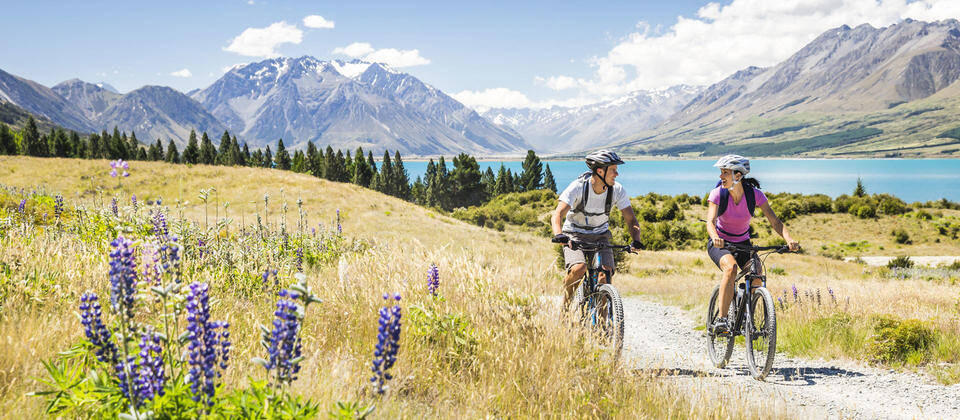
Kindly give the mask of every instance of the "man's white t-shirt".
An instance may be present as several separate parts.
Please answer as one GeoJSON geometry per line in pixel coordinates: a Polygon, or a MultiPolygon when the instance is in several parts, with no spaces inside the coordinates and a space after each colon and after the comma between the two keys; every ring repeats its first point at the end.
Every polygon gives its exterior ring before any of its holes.
{"type": "MultiPolygon", "coordinates": [[[[579,178],[569,184],[559,196],[559,200],[569,205],[572,209],[567,212],[563,226],[561,231],[566,232],[593,234],[600,234],[609,230],[608,221],[608,216],[604,214],[607,191],[597,194],[591,186],[590,182],[586,182],[589,192],[584,211],[591,213],[599,213],[599,215],[591,216],[575,212],[576,207],[583,197],[583,180],[579,178]]],[[[621,183],[615,182],[613,188],[612,204],[622,210],[632,205],[621,183]]]]}

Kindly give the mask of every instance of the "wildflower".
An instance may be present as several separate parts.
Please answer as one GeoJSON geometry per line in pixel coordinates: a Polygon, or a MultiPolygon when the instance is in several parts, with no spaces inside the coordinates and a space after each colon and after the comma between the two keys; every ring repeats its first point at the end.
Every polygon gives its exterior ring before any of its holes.
{"type": "Polygon", "coordinates": [[[269,335],[265,334],[264,339],[267,348],[269,361],[263,366],[269,371],[275,369],[278,384],[288,384],[297,379],[297,374],[300,369],[299,363],[301,356],[301,339],[299,335],[301,326],[301,321],[298,315],[298,306],[294,301],[300,297],[298,293],[286,290],[282,290],[277,294],[281,297],[276,304],[277,308],[274,314],[273,328],[269,335]]]}
{"type": "Polygon", "coordinates": [[[790,287],[792,287],[792,291],[794,302],[797,302],[798,300],[798,290],[795,284],[790,287]]]}
{"type": "Polygon", "coordinates": [[[114,216],[118,216],[118,202],[115,196],[114,198],[112,198],[111,206],[111,210],[114,215],[114,216]]]}
{"type": "MultiPolygon", "coordinates": [[[[119,382],[120,388],[124,397],[131,401],[138,396],[136,385],[136,380],[133,376],[139,371],[139,365],[133,356],[128,356],[126,360],[118,363],[114,366],[119,382]]],[[[134,405],[139,405],[139,403],[135,403],[134,405]]]]}
{"type": "Polygon", "coordinates": [[[130,168],[128,162],[121,160],[123,159],[118,159],[118,160],[110,162],[111,169],[110,176],[113,177],[118,177],[118,170],[122,170],[121,177],[127,177],[130,175],[126,170],[130,168]]]}
{"type": "Polygon", "coordinates": [[[822,305],[821,304],[821,295],[820,290],[818,287],[816,290],[816,301],[818,306],[822,305]]]}
{"type": "Polygon", "coordinates": [[[297,271],[299,272],[303,272],[302,266],[303,262],[303,251],[302,247],[299,247],[296,251],[297,258],[296,261],[297,271]]]}
{"type": "Polygon", "coordinates": [[[135,194],[131,196],[131,201],[134,212],[136,212],[137,208],[137,198],[135,194]]]}
{"type": "Polygon", "coordinates": [[[777,298],[777,299],[780,306],[781,310],[784,310],[785,308],[784,302],[782,298],[780,297],[777,298]]]}
{"type": "Polygon", "coordinates": [[[134,306],[136,293],[137,273],[132,242],[119,234],[117,239],[111,242],[113,249],[110,254],[111,306],[115,313],[120,314],[123,323],[134,319],[134,306]]]}
{"type": "Polygon", "coordinates": [[[142,248],[143,259],[142,280],[143,283],[148,284],[161,285],[162,267],[161,255],[160,251],[156,246],[151,244],[142,248]]]}
{"type": "Polygon", "coordinates": [[[54,208],[55,218],[59,220],[64,211],[64,203],[63,198],[59,193],[54,197],[55,203],[54,208]]]}
{"type": "Polygon", "coordinates": [[[342,234],[342,229],[340,215],[340,211],[338,208],[336,211],[336,217],[337,231],[338,235],[342,234]]]}
{"type": "Polygon", "coordinates": [[[828,292],[831,298],[833,304],[835,304],[837,303],[836,298],[834,292],[832,288],[828,287],[828,292]]]}
{"type": "Polygon", "coordinates": [[[111,334],[102,321],[102,316],[101,307],[96,294],[87,292],[81,296],[79,310],[85,335],[95,349],[96,355],[99,361],[113,365],[117,363],[118,352],[116,347],[111,340],[111,334]]]}
{"type": "Polygon", "coordinates": [[[428,286],[428,291],[431,295],[436,296],[439,283],[439,273],[438,268],[435,264],[431,264],[430,268],[428,270],[428,281],[427,288],[428,286]]]}
{"type": "Polygon", "coordinates": [[[25,210],[26,199],[22,199],[19,204],[17,209],[18,213],[23,214],[25,210]]]}
{"type": "Polygon", "coordinates": [[[199,258],[203,259],[204,251],[205,242],[201,239],[198,238],[198,246],[199,258]]]}
{"type": "Polygon", "coordinates": [[[153,224],[153,233],[163,242],[165,242],[169,234],[168,228],[165,215],[161,210],[155,210],[152,222],[153,224]]]}
{"type": "Polygon", "coordinates": [[[227,368],[230,341],[222,342],[227,337],[224,333],[229,327],[228,323],[220,321],[210,321],[208,284],[204,283],[192,283],[189,288],[186,304],[187,313],[188,353],[190,369],[188,379],[190,383],[194,401],[198,402],[205,398],[208,405],[212,405],[216,389],[214,379],[221,377],[221,371],[227,368]]]}
{"type": "MultiPolygon", "coordinates": [[[[380,309],[379,314],[378,343],[376,344],[372,366],[373,375],[370,380],[378,394],[382,394],[386,391],[385,383],[393,377],[387,372],[394,365],[399,347],[399,341],[401,329],[401,309],[398,303],[391,306],[385,306],[380,309]]],[[[389,305],[390,295],[384,294],[383,298],[389,305]]],[[[399,303],[401,297],[398,293],[392,297],[399,303]]]]}
{"type": "Polygon", "coordinates": [[[155,202],[156,205],[158,206],[162,205],[162,198],[160,198],[158,197],[155,202]]]}
{"type": "Polygon", "coordinates": [[[141,335],[140,350],[140,363],[137,372],[137,377],[135,384],[140,402],[150,401],[156,396],[162,396],[164,392],[165,377],[164,377],[163,354],[161,344],[161,336],[150,329],[141,335]]]}
{"type": "Polygon", "coordinates": [[[271,269],[267,268],[263,274],[262,276],[264,285],[266,285],[270,277],[273,276],[275,281],[275,286],[278,282],[277,275],[277,270],[275,269],[271,269]]]}

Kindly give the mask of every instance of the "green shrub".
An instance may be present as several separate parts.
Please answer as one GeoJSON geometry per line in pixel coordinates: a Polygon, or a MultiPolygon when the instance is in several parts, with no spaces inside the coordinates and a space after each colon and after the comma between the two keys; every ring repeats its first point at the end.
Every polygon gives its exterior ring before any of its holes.
{"type": "Polygon", "coordinates": [[[876,209],[872,206],[868,204],[863,204],[857,207],[856,216],[861,219],[874,218],[876,215],[876,209]]]}
{"type": "Polygon", "coordinates": [[[658,221],[657,211],[653,207],[648,205],[645,205],[639,209],[638,218],[650,223],[658,221]]]}
{"type": "Polygon", "coordinates": [[[922,209],[916,211],[915,217],[918,219],[923,220],[932,220],[934,216],[930,213],[922,209]]]}
{"type": "Polygon", "coordinates": [[[663,205],[657,213],[657,221],[668,221],[678,219],[682,219],[683,214],[676,201],[670,200],[663,205]]]}
{"type": "Polygon", "coordinates": [[[903,244],[911,244],[912,242],[908,234],[905,230],[901,228],[897,228],[892,231],[891,234],[894,238],[896,243],[903,244]]]}
{"type": "Polygon", "coordinates": [[[877,208],[882,214],[889,215],[896,215],[903,214],[909,211],[909,206],[902,200],[888,194],[878,194],[873,197],[878,203],[877,208]]]}
{"type": "Polygon", "coordinates": [[[869,351],[873,361],[886,364],[903,364],[918,365],[923,363],[927,357],[928,351],[933,348],[937,340],[936,332],[917,319],[910,319],[902,321],[886,317],[880,317],[875,320],[874,335],[869,345],[869,351]]]}
{"type": "Polygon", "coordinates": [[[891,269],[898,268],[909,268],[913,267],[915,263],[911,260],[909,256],[899,256],[894,258],[888,262],[887,267],[891,269]]]}

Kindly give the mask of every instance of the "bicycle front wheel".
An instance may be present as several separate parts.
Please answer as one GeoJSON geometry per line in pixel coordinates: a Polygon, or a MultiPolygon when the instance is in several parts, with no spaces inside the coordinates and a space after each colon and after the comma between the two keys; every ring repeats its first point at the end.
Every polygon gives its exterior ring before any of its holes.
{"type": "Polygon", "coordinates": [[[613,362],[616,363],[619,359],[622,352],[624,332],[624,327],[623,308],[621,296],[615,287],[611,284],[604,284],[599,287],[596,297],[597,299],[596,305],[598,325],[605,341],[609,347],[611,352],[613,362]]]}
{"type": "Polygon", "coordinates": [[[751,300],[752,310],[752,315],[745,326],[745,335],[747,351],[747,363],[753,377],[758,380],[763,380],[771,370],[775,356],[776,348],[776,320],[774,303],[769,291],[764,287],[755,289],[751,300]]]}
{"type": "MultiPolygon", "coordinates": [[[[719,302],[719,286],[716,285],[709,301],[705,327],[707,342],[707,350],[712,363],[718,368],[724,368],[728,362],[733,352],[735,340],[732,333],[722,337],[714,335],[713,328],[716,319],[720,317],[719,302]]],[[[735,317],[727,315],[732,324],[735,317]]],[[[730,313],[734,313],[733,309],[734,305],[731,303],[730,313]]]]}

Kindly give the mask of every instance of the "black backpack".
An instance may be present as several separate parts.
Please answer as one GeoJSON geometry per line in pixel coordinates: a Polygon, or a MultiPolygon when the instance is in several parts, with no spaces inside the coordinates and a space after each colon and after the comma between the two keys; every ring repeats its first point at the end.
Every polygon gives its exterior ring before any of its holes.
{"type": "MultiPolygon", "coordinates": [[[[742,183],[744,191],[744,200],[746,198],[748,210],[750,215],[753,216],[756,205],[756,197],[753,187],[742,183]]],[[[725,212],[728,206],[730,194],[729,189],[720,187],[720,191],[717,215],[718,218],[725,212]]],[[[738,234],[734,234],[718,229],[723,233],[732,236],[741,236],[748,233],[750,228],[745,232],[738,234]]],[[[722,185],[722,181],[718,181],[716,186],[719,187],[722,185]]]]}
{"type": "Polygon", "coordinates": [[[612,192],[613,188],[608,186],[606,196],[604,213],[593,213],[585,211],[585,206],[589,196],[590,187],[590,179],[593,172],[586,172],[579,177],[582,181],[582,196],[580,201],[573,210],[577,213],[581,213],[587,216],[598,216],[602,214],[609,216],[612,205],[612,200],[613,196],[612,192]]]}

